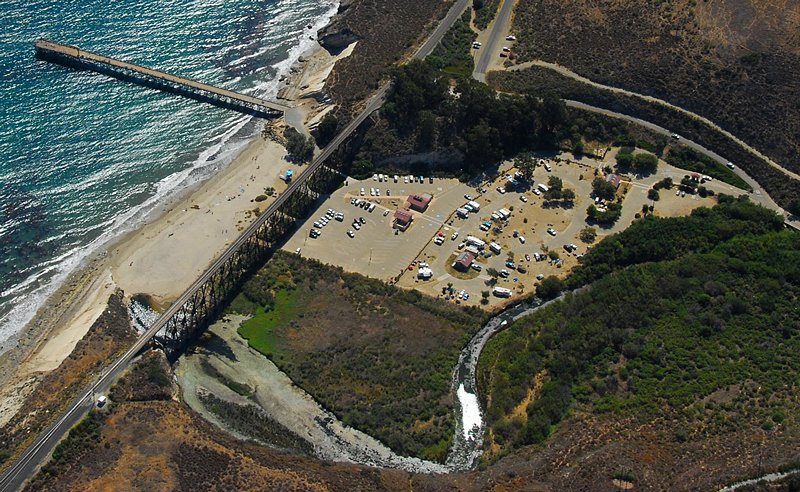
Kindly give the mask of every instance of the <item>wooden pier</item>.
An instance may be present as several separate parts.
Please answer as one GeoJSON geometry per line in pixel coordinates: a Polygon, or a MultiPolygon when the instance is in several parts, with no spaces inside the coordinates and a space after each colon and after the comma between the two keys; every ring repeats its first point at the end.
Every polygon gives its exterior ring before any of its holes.
{"type": "Polygon", "coordinates": [[[39,38],[35,44],[37,56],[46,60],[68,65],[75,65],[115,77],[178,94],[220,106],[259,116],[271,117],[289,110],[288,106],[228,90],[183,77],[170,74],[88,51],[73,46],[65,45],[39,38]]]}

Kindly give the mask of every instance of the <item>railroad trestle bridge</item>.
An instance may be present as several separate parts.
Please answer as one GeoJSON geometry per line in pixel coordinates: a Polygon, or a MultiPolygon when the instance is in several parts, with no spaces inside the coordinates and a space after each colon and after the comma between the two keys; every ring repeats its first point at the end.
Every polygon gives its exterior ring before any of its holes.
{"type": "Polygon", "coordinates": [[[162,348],[172,361],[176,358],[209,326],[218,319],[224,309],[236,294],[243,283],[262,266],[288,235],[295,230],[300,222],[308,216],[319,199],[336,189],[346,177],[344,173],[330,167],[321,165],[315,169],[308,169],[297,178],[305,178],[291,193],[287,190],[264,212],[257,219],[206,273],[180,300],[163,314],[148,331],[156,330],[152,333],[152,344],[162,348]]]}

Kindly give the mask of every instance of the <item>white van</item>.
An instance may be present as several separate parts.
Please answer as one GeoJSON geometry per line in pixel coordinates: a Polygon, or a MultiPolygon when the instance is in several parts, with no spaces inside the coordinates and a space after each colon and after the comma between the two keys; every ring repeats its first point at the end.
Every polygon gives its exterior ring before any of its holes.
{"type": "Polygon", "coordinates": [[[490,245],[490,250],[496,254],[500,254],[501,253],[501,249],[500,245],[495,242],[491,242],[490,245]]]}

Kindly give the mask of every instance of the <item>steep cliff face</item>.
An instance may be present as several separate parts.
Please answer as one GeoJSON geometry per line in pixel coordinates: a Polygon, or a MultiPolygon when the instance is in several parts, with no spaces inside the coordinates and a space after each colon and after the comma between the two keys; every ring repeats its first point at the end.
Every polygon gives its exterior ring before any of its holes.
{"type": "Polygon", "coordinates": [[[361,39],[361,36],[352,30],[347,24],[344,14],[351,6],[354,0],[342,0],[338,8],[336,15],[330,23],[318,31],[318,41],[323,48],[333,55],[339,54],[343,50],[352,43],[361,39]]]}

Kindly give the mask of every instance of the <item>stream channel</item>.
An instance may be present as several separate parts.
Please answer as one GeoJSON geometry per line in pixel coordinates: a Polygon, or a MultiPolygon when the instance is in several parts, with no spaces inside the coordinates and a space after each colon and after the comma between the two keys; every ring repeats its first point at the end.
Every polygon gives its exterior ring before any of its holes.
{"type": "MultiPolygon", "coordinates": [[[[481,456],[485,426],[477,392],[476,369],[481,351],[491,337],[520,318],[528,315],[547,304],[535,299],[512,307],[491,318],[475,335],[461,352],[453,374],[452,390],[455,396],[454,416],[456,420],[455,435],[445,464],[398,455],[378,440],[339,421],[334,414],[324,408],[268,359],[248,346],[247,342],[236,331],[246,316],[228,316],[208,328],[216,342],[182,356],[174,365],[185,403],[212,423],[241,438],[258,440],[236,428],[218,414],[213,413],[205,397],[210,394],[238,408],[251,407],[263,420],[307,441],[319,459],[354,463],[426,473],[446,473],[473,469],[481,456]],[[253,390],[251,394],[241,395],[219,379],[242,383],[253,390]]],[[[143,318],[139,312],[138,322],[143,318]]]]}

